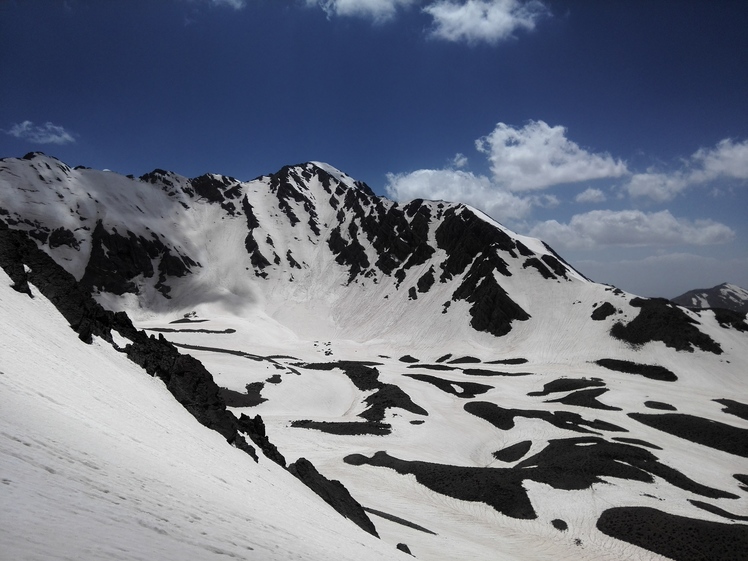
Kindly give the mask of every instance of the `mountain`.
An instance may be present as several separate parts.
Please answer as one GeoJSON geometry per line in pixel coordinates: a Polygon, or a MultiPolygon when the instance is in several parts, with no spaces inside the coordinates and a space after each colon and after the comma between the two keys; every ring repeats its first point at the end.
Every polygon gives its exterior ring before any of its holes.
{"type": "Polygon", "coordinates": [[[748,290],[732,284],[724,283],[708,289],[698,289],[689,291],[671,300],[679,305],[691,308],[719,308],[743,313],[748,312],[748,290]]]}
{"type": "Polygon", "coordinates": [[[17,556],[124,558],[209,558],[228,555],[245,559],[397,558],[398,548],[422,559],[740,559],[748,549],[748,397],[744,378],[748,362],[746,313],[685,309],[662,299],[644,299],[587,279],[541,241],[517,235],[466,204],[416,200],[402,206],[374,195],[368,187],[325,163],[304,163],[246,182],[213,173],[190,179],[160,169],[138,178],[70,166],[39,153],[0,161],[0,262],[8,278],[2,284],[3,333],[2,456],[15,506],[13,525],[0,525],[0,545],[17,556]],[[26,523],[42,510],[42,533],[26,523]]]}

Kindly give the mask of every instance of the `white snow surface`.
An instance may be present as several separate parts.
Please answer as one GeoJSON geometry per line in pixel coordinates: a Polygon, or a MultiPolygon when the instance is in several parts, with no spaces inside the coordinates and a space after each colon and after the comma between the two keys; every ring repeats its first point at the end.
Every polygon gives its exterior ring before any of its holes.
{"type": "Polygon", "coordinates": [[[83,345],[54,307],[34,289],[34,299],[9,289],[9,278],[0,270],[1,350],[0,362],[0,558],[10,560],[90,559],[115,560],[256,559],[260,560],[387,559],[407,558],[391,545],[376,539],[341,517],[289,473],[263,457],[257,464],[246,454],[228,445],[220,435],[200,425],[171,395],[164,386],[102,340],[83,345]]]}
{"type": "MultiPolygon", "coordinates": [[[[247,218],[227,215],[219,206],[184,194],[189,180],[169,173],[169,188],[91,170],[71,170],[53,158],[35,157],[32,172],[28,162],[5,159],[0,167],[0,204],[13,218],[34,207],[32,222],[73,231],[81,249],[42,247],[79,279],[83,274],[92,216],[100,217],[108,231],[127,229],[146,238],[154,232],[176,252],[200,263],[190,276],[170,280],[170,300],[157,293],[155,278],[139,278],[139,295],[96,294],[105,307],[129,312],[138,327],[164,336],[203,362],[220,386],[241,393],[249,383],[263,383],[261,405],[229,408],[236,414],[262,415],[270,438],[290,462],[305,456],[328,478],[340,480],[363,506],[395,516],[434,532],[428,533],[370,514],[382,539],[378,541],[342,518],[285,471],[262,456],[258,464],[197,423],[164,388],[103,341],[85,346],[43,297],[32,299],[8,289],[9,279],[0,272],[0,306],[3,314],[0,365],[0,466],[4,509],[0,515],[0,551],[10,559],[258,559],[398,559],[395,544],[405,543],[420,560],[589,561],[661,560],[662,556],[604,535],[594,525],[602,512],[614,506],[649,506],[674,514],[725,523],[725,519],[694,506],[687,499],[702,500],[733,513],[748,513],[748,494],[739,490],[734,474],[748,474],[748,460],[656,430],[628,417],[627,413],[655,413],[645,402],[669,403],[681,412],[748,430],[748,421],[724,412],[716,398],[748,403],[748,340],[745,333],[719,326],[712,312],[687,312],[724,352],[678,352],[657,341],[635,348],[608,335],[612,325],[638,316],[629,294],[589,281],[568,266],[568,278],[546,279],[519,259],[506,259],[511,276],[496,276],[502,287],[532,318],[513,322],[511,332],[500,338],[470,328],[469,303],[455,300],[443,314],[459,279],[436,285],[413,301],[404,296],[443,254],[438,248],[431,260],[410,270],[399,288],[382,272],[350,280],[323,241],[339,220],[314,167],[325,170],[345,189],[357,188],[353,179],[325,163],[298,167],[312,176],[298,188],[315,206],[320,235],[311,229],[303,202],[287,201],[301,221],[291,228],[266,177],[239,184],[260,224],[254,237],[263,255],[280,257],[257,278],[245,248],[247,218]],[[660,462],[699,483],[736,494],[738,499],[705,499],[657,477],[650,483],[606,477],[586,490],[561,490],[526,479],[523,483],[538,518],[524,521],[503,515],[484,503],[449,498],[387,468],[345,463],[345,456],[385,451],[396,458],[460,466],[510,468],[519,462],[501,463],[492,453],[526,440],[533,442],[524,459],[545,449],[552,440],[584,436],[637,438],[662,448],[651,450],[660,462]],[[385,413],[392,434],[345,436],[291,426],[297,420],[360,422],[370,391],[359,391],[341,369],[317,370],[307,364],[342,360],[376,363],[380,382],[399,386],[428,416],[393,407],[385,413]],[[404,374],[424,374],[447,380],[454,390],[467,382],[491,386],[474,399],[521,410],[566,411],[617,425],[628,432],[577,433],[534,418],[517,417],[513,429],[501,430],[464,410],[466,399],[404,374]],[[528,397],[558,378],[598,378],[608,390],[597,401],[621,410],[606,410],[549,403],[571,392],[528,397]],[[663,382],[603,368],[593,362],[606,357],[665,367],[678,376],[678,382],[663,382]],[[469,356],[481,363],[459,365],[523,376],[479,376],[427,367],[448,353],[451,359],[469,356]],[[589,315],[604,302],[611,302],[616,312],[599,322],[589,315]],[[29,199],[18,200],[13,175],[24,175],[29,199]],[[524,364],[487,364],[492,361],[520,358],[524,364]],[[550,525],[554,518],[567,522],[564,533],[550,525]],[[398,360],[406,354],[420,360],[411,364],[398,360]],[[70,210],[93,204],[87,215],[70,210]],[[175,323],[189,313],[190,323],[175,323]]],[[[538,255],[553,255],[542,242],[517,235],[480,214],[538,255]]],[[[426,202],[432,213],[429,240],[445,204],[426,202]]],[[[344,213],[342,237],[355,217],[344,213]]],[[[373,247],[363,244],[371,263],[376,260],[373,247]]],[[[478,212],[460,204],[458,212],[478,212]]]]}

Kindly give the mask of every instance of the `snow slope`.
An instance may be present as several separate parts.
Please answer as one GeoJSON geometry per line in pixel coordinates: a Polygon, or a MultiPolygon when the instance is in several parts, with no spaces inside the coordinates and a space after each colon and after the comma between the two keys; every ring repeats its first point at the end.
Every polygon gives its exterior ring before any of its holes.
{"type": "MultiPolygon", "coordinates": [[[[107,307],[128,312],[139,327],[201,360],[212,374],[230,412],[262,416],[270,438],[289,462],[306,457],[329,479],[340,480],[367,511],[383,541],[379,542],[336,515],[286,472],[262,456],[259,465],[193,421],[156,382],[98,339],[90,347],[46,318],[55,316],[44,300],[4,291],[4,377],[2,424],[9,458],[26,457],[40,465],[17,495],[35,508],[51,500],[49,527],[68,533],[78,520],[63,517],[74,489],[83,489],[76,512],[87,512],[92,538],[69,537],[68,548],[108,548],[107,522],[118,508],[132,509],[116,519],[128,541],[148,523],[157,558],[167,558],[172,536],[182,557],[203,558],[197,548],[218,548],[240,558],[366,558],[356,547],[394,558],[396,544],[405,544],[418,559],[741,560],[748,557],[748,325],[743,314],[685,310],[661,300],[643,299],[586,279],[541,241],[516,235],[470,206],[419,200],[403,206],[374,196],[367,187],[325,163],[302,164],[247,182],[212,174],[190,179],[160,169],[139,179],[69,167],[48,156],[33,154],[0,162],[0,220],[26,233],[107,307]],[[126,499],[111,507],[115,481],[126,499]],[[116,364],[117,382],[100,378],[116,364]],[[193,503],[200,519],[185,523],[193,503]],[[49,373],[80,372],[62,381],[49,373]],[[89,455],[99,471],[78,462],[89,455]],[[23,360],[38,348],[28,369],[23,360]],[[38,381],[27,373],[45,371],[38,381]]],[[[37,539],[19,522],[5,539],[21,555],[55,556],[51,530],[37,539]]],[[[23,482],[27,470],[14,464],[14,477],[23,482]]],[[[21,508],[17,518],[29,520],[32,510],[21,508]]]]}
{"type": "Polygon", "coordinates": [[[289,473],[263,457],[259,464],[201,425],[176,402],[160,380],[151,377],[100,338],[90,345],[82,343],[52,305],[34,289],[34,299],[9,289],[9,277],[0,271],[0,296],[2,353],[0,357],[0,464],[2,504],[0,515],[0,558],[5,559],[263,559],[396,559],[402,554],[341,517],[289,473]]]}

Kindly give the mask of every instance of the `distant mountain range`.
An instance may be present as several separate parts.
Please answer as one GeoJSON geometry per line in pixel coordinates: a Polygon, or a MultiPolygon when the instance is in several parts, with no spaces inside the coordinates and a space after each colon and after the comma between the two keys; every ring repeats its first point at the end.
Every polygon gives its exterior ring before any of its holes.
{"type": "Polygon", "coordinates": [[[748,290],[732,284],[724,283],[708,289],[698,289],[689,291],[671,300],[679,305],[691,308],[719,308],[731,310],[738,312],[748,312],[748,290]]]}
{"type": "Polygon", "coordinates": [[[40,153],[0,160],[0,470],[11,508],[0,526],[0,549],[15,558],[178,559],[387,559],[527,561],[569,559],[592,561],[742,559],[748,551],[748,329],[745,311],[683,307],[663,299],[641,298],[589,280],[542,241],[513,233],[474,208],[451,202],[416,200],[402,205],[375,195],[365,184],[322,162],[301,163],[246,182],[213,173],[190,179],[161,169],[136,178],[69,165],[40,153]]]}

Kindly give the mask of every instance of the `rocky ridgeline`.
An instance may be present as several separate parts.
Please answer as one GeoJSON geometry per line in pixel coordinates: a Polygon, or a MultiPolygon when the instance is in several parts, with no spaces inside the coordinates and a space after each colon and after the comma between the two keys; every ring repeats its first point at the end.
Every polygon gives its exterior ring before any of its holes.
{"type": "MultiPolygon", "coordinates": [[[[200,361],[189,355],[182,354],[160,334],[155,337],[135,328],[126,313],[106,311],[94,300],[88,291],[41,249],[22,231],[9,229],[6,223],[0,219],[0,265],[11,279],[15,290],[33,298],[30,283],[56,307],[84,343],[91,343],[94,335],[110,343],[150,375],[161,379],[174,398],[203,425],[219,433],[232,445],[258,461],[257,452],[247,439],[260,449],[266,457],[285,468],[286,460],[266,435],[264,423],[259,415],[251,418],[243,414],[237,419],[226,407],[219,387],[200,361]],[[129,340],[123,349],[113,342],[112,331],[129,340]]],[[[327,480],[304,457],[287,467],[289,471],[344,516],[352,520],[366,531],[377,535],[373,525],[361,507],[340,482],[327,480]]]]}

